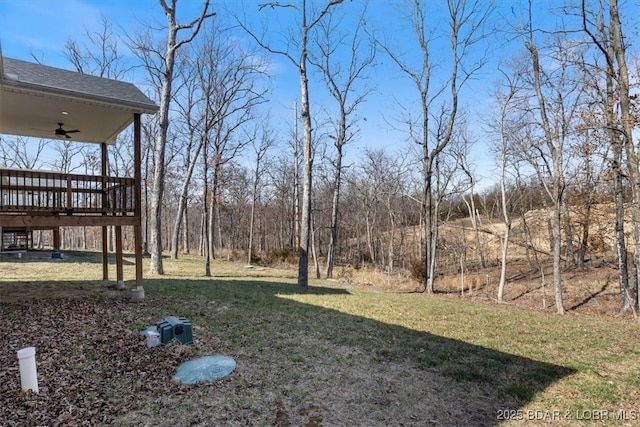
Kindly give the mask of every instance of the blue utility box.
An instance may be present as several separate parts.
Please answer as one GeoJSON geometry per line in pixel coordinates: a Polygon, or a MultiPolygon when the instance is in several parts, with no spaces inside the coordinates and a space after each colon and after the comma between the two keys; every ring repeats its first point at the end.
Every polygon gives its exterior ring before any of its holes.
{"type": "Polygon", "coordinates": [[[182,317],[169,316],[157,323],[157,329],[160,334],[160,344],[169,344],[175,340],[181,344],[192,345],[194,344],[193,339],[191,323],[186,318],[182,317]]]}

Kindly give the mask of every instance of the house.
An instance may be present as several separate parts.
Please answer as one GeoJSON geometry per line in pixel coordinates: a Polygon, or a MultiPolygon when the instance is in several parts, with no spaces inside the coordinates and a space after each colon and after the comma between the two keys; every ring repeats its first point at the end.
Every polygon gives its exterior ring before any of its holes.
{"type": "Polygon", "coordinates": [[[11,245],[28,247],[32,230],[43,229],[53,230],[55,248],[59,247],[59,227],[102,227],[102,257],[103,279],[108,280],[107,227],[113,226],[115,231],[117,283],[124,288],[122,249],[122,227],[133,227],[135,250],[136,291],[143,296],[141,205],[141,114],[155,114],[158,109],[157,105],[131,83],[98,77],[24,61],[3,57],[0,50],[0,134],[17,135],[40,138],[61,138],[86,143],[92,143],[101,145],[100,175],[69,174],[53,171],[0,169],[0,242],[6,249],[11,245]],[[107,146],[114,143],[117,135],[133,123],[133,128],[134,177],[109,176],[107,146]]]}

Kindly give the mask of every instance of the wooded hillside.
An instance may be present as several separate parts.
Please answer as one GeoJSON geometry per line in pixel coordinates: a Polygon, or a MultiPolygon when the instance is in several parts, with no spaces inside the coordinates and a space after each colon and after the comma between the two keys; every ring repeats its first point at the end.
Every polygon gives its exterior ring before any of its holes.
{"type": "MultiPolygon", "coordinates": [[[[620,312],[637,313],[640,246],[640,146],[637,141],[638,111],[636,49],[627,42],[636,13],[615,0],[508,4],[457,0],[398,2],[395,9],[369,2],[302,0],[291,3],[250,4],[251,12],[204,0],[197,10],[185,2],[160,0],[158,7],[166,26],[141,23],[137,31],[122,31],[106,18],[99,32],[90,32],[66,44],[64,53],[78,71],[120,78],[137,69],[163,114],[143,122],[144,234],[151,256],[151,273],[162,275],[162,255],[198,254],[203,257],[203,274],[210,276],[210,258],[223,257],[246,260],[246,264],[298,263],[298,282],[304,287],[309,276],[337,278],[334,268],[372,269],[388,276],[412,277],[420,291],[431,292],[452,288],[443,279],[477,273],[476,284],[498,284],[487,294],[503,302],[514,277],[536,271],[545,287],[545,304],[561,314],[576,304],[563,300],[568,285],[565,273],[605,265],[614,267],[620,312]],[[271,83],[286,67],[289,79],[279,87],[271,83]],[[285,115],[278,115],[284,94],[291,98],[285,115]],[[135,58],[123,55],[122,40],[135,58]],[[394,34],[384,30],[393,23],[394,34]]],[[[1,166],[30,169],[46,165],[66,171],[95,172],[97,150],[74,147],[72,140],[32,141],[3,136],[0,145],[1,166]]],[[[62,235],[66,248],[96,248],[101,237],[89,229],[62,235]]],[[[118,142],[109,156],[110,168],[123,176],[131,175],[132,157],[118,142]]]]}

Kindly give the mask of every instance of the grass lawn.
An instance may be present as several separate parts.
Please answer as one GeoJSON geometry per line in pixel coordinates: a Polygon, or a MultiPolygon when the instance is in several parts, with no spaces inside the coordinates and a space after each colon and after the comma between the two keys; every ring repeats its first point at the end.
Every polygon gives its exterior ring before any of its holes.
{"type": "MultiPolygon", "coordinates": [[[[381,292],[374,287],[353,287],[341,282],[312,280],[308,290],[295,286],[295,271],[243,267],[239,264],[215,260],[212,266],[213,278],[203,277],[203,261],[195,256],[165,261],[165,276],[145,278],[145,300],[132,303],[127,291],[117,291],[101,280],[100,254],[77,252],[58,262],[34,253],[21,258],[0,257],[0,426],[49,425],[250,426],[402,426],[583,425],[637,425],[640,421],[640,361],[639,324],[634,320],[590,317],[571,314],[562,316],[438,295],[381,292]],[[210,353],[234,357],[238,367],[231,375],[214,382],[187,386],[171,379],[180,363],[210,353]],[[171,345],[148,349],[138,331],[170,315],[187,317],[193,325],[195,346],[171,345]],[[40,394],[21,393],[16,351],[26,346],[36,346],[40,394]]],[[[124,277],[133,277],[133,267],[127,264],[124,277]]]]}

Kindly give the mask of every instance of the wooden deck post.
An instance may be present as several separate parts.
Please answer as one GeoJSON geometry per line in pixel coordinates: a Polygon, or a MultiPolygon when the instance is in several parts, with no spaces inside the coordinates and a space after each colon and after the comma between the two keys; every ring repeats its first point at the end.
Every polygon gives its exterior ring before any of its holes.
{"type": "Polygon", "coordinates": [[[117,289],[125,289],[123,270],[123,255],[122,232],[122,226],[115,226],[115,234],[116,256],[117,281],[116,285],[117,289]]]}
{"type": "Polygon", "coordinates": [[[53,245],[54,251],[59,251],[61,247],[61,244],[60,231],[59,227],[54,227],[53,230],[53,245]]]}
{"type": "Polygon", "coordinates": [[[142,183],[141,164],[141,115],[137,113],[134,116],[134,159],[135,203],[135,212],[136,222],[134,226],[135,263],[136,277],[136,284],[138,288],[143,288],[143,267],[142,263],[143,251],[142,226],[142,218],[141,187],[142,183]]]}
{"type": "MultiPolygon", "coordinates": [[[[107,226],[102,226],[102,258],[103,276],[103,280],[109,280],[108,263],[108,230],[107,226]]],[[[107,147],[106,143],[101,143],[101,177],[107,176],[107,163],[108,159],[107,152],[107,147]]],[[[104,192],[105,188],[102,188],[103,195],[102,197],[103,209],[106,204],[106,196],[104,192]]],[[[106,213],[102,214],[106,216],[106,213]]]]}

